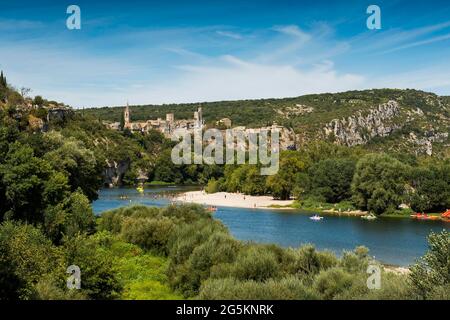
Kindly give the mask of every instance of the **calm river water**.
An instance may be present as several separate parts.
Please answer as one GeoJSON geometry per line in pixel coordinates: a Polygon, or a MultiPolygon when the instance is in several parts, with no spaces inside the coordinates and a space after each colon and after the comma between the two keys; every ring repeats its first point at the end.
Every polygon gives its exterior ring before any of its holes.
{"type": "MultiPolygon", "coordinates": [[[[425,253],[427,246],[426,238],[430,231],[440,231],[445,228],[450,230],[450,223],[438,221],[417,221],[410,219],[382,218],[372,221],[367,221],[357,217],[347,217],[327,216],[321,221],[313,221],[309,219],[312,214],[298,211],[230,208],[220,207],[214,215],[226,225],[234,237],[241,240],[249,240],[264,243],[274,243],[287,247],[296,247],[306,243],[314,244],[318,249],[328,249],[339,255],[345,250],[350,250],[359,245],[363,245],[369,248],[372,255],[378,260],[385,263],[406,266],[425,253]]],[[[101,190],[98,200],[93,203],[94,213],[99,214],[106,210],[134,204],[141,204],[153,206],[164,206],[170,203],[171,197],[177,193],[190,190],[195,190],[195,188],[171,186],[167,187],[147,187],[143,194],[138,193],[135,189],[121,188],[101,190]]]]}

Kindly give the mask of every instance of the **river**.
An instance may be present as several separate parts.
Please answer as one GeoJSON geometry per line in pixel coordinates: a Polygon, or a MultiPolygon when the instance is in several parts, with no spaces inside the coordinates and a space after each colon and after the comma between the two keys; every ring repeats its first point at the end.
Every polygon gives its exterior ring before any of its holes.
{"type": "MultiPolygon", "coordinates": [[[[410,219],[392,218],[382,218],[372,221],[364,220],[358,217],[349,217],[325,215],[323,221],[313,221],[309,219],[311,213],[294,210],[274,210],[219,207],[214,216],[225,224],[229,229],[232,235],[238,239],[266,243],[275,243],[285,247],[295,247],[308,243],[314,244],[318,249],[328,249],[339,255],[345,250],[350,250],[359,245],[364,245],[370,249],[370,254],[383,263],[404,266],[411,264],[426,252],[427,246],[427,235],[432,231],[438,232],[444,229],[450,229],[450,223],[439,221],[418,221],[410,219]]],[[[93,209],[96,214],[112,209],[135,204],[141,204],[160,207],[169,204],[171,197],[180,192],[195,190],[197,188],[172,186],[158,187],[146,187],[144,194],[138,193],[135,189],[127,188],[104,189],[100,191],[99,199],[93,203],[93,209]]]]}

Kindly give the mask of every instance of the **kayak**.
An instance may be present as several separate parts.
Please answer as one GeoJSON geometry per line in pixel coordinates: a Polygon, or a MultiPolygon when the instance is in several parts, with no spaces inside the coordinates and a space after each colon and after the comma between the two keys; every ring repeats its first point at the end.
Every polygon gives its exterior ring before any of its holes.
{"type": "Polygon", "coordinates": [[[142,187],[137,187],[136,189],[139,193],[143,193],[144,192],[144,188],[142,187]]]}
{"type": "Polygon", "coordinates": [[[312,216],[311,215],[310,219],[315,221],[319,221],[323,219],[323,217],[316,215],[312,216]]]}
{"type": "Polygon", "coordinates": [[[440,220],[441,218],[442,217],[430,215],[417,213],[417,214],[410,215],[411,217],[415,219],[428,220],[440,220]]]}

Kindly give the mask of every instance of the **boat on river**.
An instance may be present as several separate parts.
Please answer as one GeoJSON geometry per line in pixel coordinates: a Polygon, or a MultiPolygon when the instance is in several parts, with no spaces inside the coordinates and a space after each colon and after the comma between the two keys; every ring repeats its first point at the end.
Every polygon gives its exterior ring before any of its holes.
{"type": "Polygon", "coordinates": [[[362,219],[369,220],[374,220],[378,218],[374,215],[372,214],[369,214],[361,216],[362,219]]]}
{"type": "Polygon", "coordinates": [[[439,216],[434,215],[430,215],[423,213],[417,213],[410,216],[414,219],[425,220],[441,220],[441,217],[439,216]]]}
{"type": "Polygon", "coordinates": [[[441,215],[442,220],[446,222],[450,222],[450,209],[449,209],[441,215]]]}
{"type": "Polygon", "coordinates": [[[316,214],[316,215],[311,216],[310,219],[315,221],[319,221],[323,219],[324,218],[320,216],[316,214]]]}

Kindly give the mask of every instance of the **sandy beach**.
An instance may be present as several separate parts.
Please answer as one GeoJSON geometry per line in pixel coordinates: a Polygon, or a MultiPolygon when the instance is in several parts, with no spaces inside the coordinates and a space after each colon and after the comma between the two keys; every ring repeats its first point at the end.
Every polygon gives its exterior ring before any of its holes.
{"type": "MultiPolygon", "coordinates": [[[[263,208],[267,209],[271,206],[287,206],[292,204],[294,200],[275,200],[270,196],[252,196],[234,193],[219,192],[213,194],[209,194],[203,191],[193,191],[184,193],[176,198],[174,199],[177,201],[189,203],[194,203],[204,205],[229,207],[250,208],[263,208]]],[[[273,209],[279,209],[278,207],[273,209]]]]}

